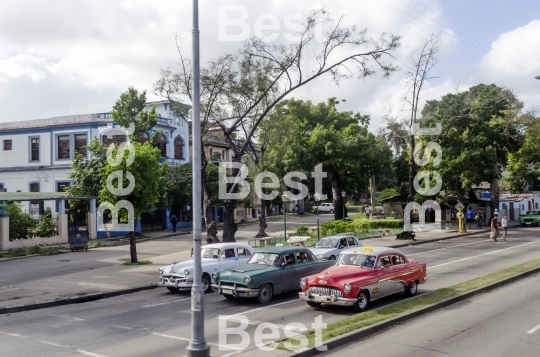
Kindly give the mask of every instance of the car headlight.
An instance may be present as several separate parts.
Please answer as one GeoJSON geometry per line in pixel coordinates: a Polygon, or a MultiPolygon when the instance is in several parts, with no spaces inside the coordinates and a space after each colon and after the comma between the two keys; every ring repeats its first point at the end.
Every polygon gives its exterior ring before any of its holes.
{"type": "Polygon", "coordinates": [[[163,268],[159,268],[159,272],[160,276],[162,276],[164,272],[163,268]]]}
{"type": "Polygon", "coordinates": [[[249,284],[251,282],[251,278],[248,276],[247,275],[244,279],[244,283],[249,284]]]}
{"type": "Polygon", "coordinates": [[[217,279],[217,274],[213,273],[215,274],[212,274],[212,279],[215,280],[217,279]]]}
{"type": "Polygon", "coordinates": [[[300,286],[302,290],[306,287],[306,281],[303,277],[301,280],[300,278],[300,286]]]}
{"type": "Polygon", "coordinates": [[[324,254],[321,254],[317,255],[317,258],[322,259],[324,259],[324,254]]]}
{"type": "Polygon", "coordinates": [[[351,292],[351,285],[349,283],[345,283],[343,288],[345,293],[348,294],[351,292]]]}
{"type": "Polygon", "coordinates": [[[185,275],[189,275],[189,271],[186,267],[186,269],[184,269],[184,273],[185,275]]]}

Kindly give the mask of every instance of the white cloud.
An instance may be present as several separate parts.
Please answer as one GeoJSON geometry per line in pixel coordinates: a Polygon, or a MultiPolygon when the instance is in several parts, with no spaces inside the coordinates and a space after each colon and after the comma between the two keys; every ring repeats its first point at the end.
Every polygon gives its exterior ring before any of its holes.
{"type": "Polygon", "coordinates": [[[35,82],[39,82],[46,77],[46,73],[44,69],[47,63],[47,59],[40,57],[36,57],[24,54],[21,54],[4,59],[0,59],[0,82],[7,84],[11,80],[26,77],[35,82]]]}

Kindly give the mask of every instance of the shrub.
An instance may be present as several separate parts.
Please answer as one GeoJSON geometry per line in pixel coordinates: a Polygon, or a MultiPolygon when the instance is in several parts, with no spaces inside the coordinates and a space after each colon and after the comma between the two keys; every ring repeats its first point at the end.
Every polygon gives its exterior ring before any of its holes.
{"type": "Polygon", "coordinates": [[[31,236],[31,230],[35,228],[36,225],[32,217],[29,213],[23,211],[17,203],[11,203],[6,207],[10,214],[9,221],[9,231],[10,239],[14,239],[25,238],[31,236]]]}
{"type": "Polygon", "coordinates": [[[50,237],[58,235],[55,222],[54,222],[50,208],[46,208],[44,212],[43,218],[42,220],[33,231],[32,234],[33,237],[50,237]]]}
{"type": "Polygon", "coordinates": [[[339,220],[335,221],[328,222],[321,225],[321,235],[326,236],[340,233],[353,232],[365,232],[374,229],[389,229],[396,228],[398,229],[403,227],[403,223],[401,220],[393,219],[379,219],[377,220],[356,220],[352,222],[344,222],[339,220]]]}
{"type": "Polygon", "coordinates": [[[295,234],[299,236],[303,236],[307,235],[309,230],[308,227],[304,226],[297,226],[295,232],[295,234]]]}

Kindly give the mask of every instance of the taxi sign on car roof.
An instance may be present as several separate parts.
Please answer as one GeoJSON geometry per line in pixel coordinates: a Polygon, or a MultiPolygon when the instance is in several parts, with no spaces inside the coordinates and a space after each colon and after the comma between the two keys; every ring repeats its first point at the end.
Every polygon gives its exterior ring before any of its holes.
{"type": "Polygon", "coordinates": [[[373,252],[373,249],[370,247],[363,247],[363,250],[369,252],[373,252]]]}

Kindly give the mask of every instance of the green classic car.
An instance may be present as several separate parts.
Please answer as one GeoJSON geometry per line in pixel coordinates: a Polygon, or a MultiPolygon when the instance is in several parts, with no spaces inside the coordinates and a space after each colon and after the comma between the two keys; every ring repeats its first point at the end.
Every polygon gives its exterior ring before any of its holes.
{"type": "Polygon", "coordinates": [[[309,249],[302,247],[289,246],[285,247],[269,247],[257,249],[247,263],[236,268],[223,271],[213,275],[215,283],[211,286],[226,298],[231,299],[241,297],[258,298],[259,302],[263,304],[269,303],[273,295],[301,289],[299,283],[301,278],[318,273],[333,265],[334,261],[317,259],[309,249]]]}
{"type": "Polygon", "coordinates": [[[518,218],[518,222],[523,226],[531,225],[534,226],[540,226],[540,210],[529,210],[531,211],[527,211],[525,215],[519,215],[518,218]]]}

